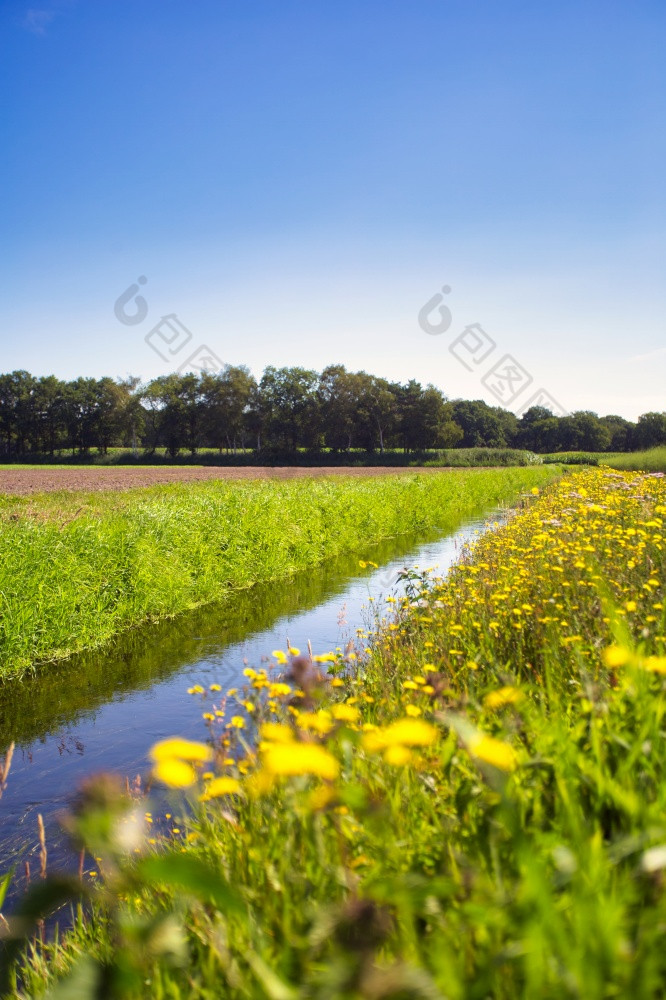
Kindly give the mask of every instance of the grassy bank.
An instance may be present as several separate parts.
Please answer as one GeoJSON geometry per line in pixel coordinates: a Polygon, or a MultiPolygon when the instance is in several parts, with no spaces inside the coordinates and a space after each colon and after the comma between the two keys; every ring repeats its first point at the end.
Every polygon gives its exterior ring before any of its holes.
{"type": "Polygon", "coordinates": [[[332,556],[388,536],[433,526],[450,527],[495,503],[512,500],[519,491],[550,479],[553,471],[539,468],[404,475],[273,482],[179,484],[126,492],[45,494],[28,498],[0,497],[0,675],[5,678],[17,676],[30,665],[105,643],[121,630],[144,621],[155,620],[212,601],[231,589],[282,578],[332,556]]]}
{"type": "MultiPolygon", "coordinates": [[[[664,606],[666,485],[661,479],[593,470],[571,474],[499,530],[480,539],[474,553],[444,581],[412,580],[412,592],[359,667],[333,654],[328,665],[336,679],[298,699],[264,671],[247,671],[250,694],[201,692],[211,723],[211,746],[175,741],[154,747],[155,775],[171,786],[185,786],[195,815],[185,824],[170,817],[163,835],[140,830],[145,805],[127,802],[111,780],[83,795],[69,825],[94,851],[106,876],[106,889],[93,889],[93,912],[62,942],[34,947],[24,961],[21,989],[10,973],[8,996],[39,997],[56,976],[69,975],[58,995],[173,998],[218,997],[281,1000],[356,998],[558,998],[662,997],[666,966],[662,940],[666,909],[666,807],[664,723],[666,708],[666,621],[664,606]],[[259,754],[249,752],[234,702],[250,698],[259,733],[259,754]]],[[[71,890],[53,882],[51,903],[71,890]]]]}

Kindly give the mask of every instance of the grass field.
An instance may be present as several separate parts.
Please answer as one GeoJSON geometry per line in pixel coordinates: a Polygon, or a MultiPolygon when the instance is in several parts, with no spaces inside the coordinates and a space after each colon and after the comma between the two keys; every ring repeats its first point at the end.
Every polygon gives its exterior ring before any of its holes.
{"type": "Polygon", "coordinates": [[[629,471],[666,472],[666,447],[657,447],[641,452],[619,453],[589,452],[569,452],[553,453],[541,456],[542,460],[546,463],[570,465],[600,465],[629,471]]]}
{"type": "Polygon", "coordinates": [[[155,620],[217,599],[230,589],[247,587],[259,581],[276,580],[342,552],[351,551],[384,537],[436,526],[449,528],[499,502],[512,501],[520,490],[548,481],[555,472],[543,467],[517,469],[323,478],[287,481],[223,482],[180,484],[120,492],[61,492],[28,497],[0,496],[0,677],[16,677],[33,664],[104,644],[121,630],[144,621],[155,620]]]}
{"type": "MultiPolygon", "coordinates": [[[[105,887],[91,886],[92,910],[63,941],[33,946],[22,960],[22,988],[11,970],[5,981],[11,996],[38,997],[61,975],[58,997],[259,998],[274,1000],[365,998],[451,998],[455,1000],[562,998],[662,998],[666,967],[662,938],[666,917],[666,807],[664,721],[666,710],[666,619],[664,609],[666,480],[591,469],[574,473],[547,489],[503,528],[481,537],[472,553],[443,581],[413,578],[408,598],[358,661],[322,656],[333,678],[325,687],[310,684],[299,698],[274,676],[288,657],[276,650],[273,670],[247,670],[248,692],[194,692],[211,721],[210,745],[170,741],[153,748],[154,776],[190,799],[190,819],[175,802],[163,833],[143,832],[145,803],[128,801],[110,778],[84,794],[68,823],[99,859],[105,887]],[[240,727],[237,700],[252,701],[253,732],[240,727]]],[[[30,918],[79,887],[47,881],[23,908],[30,918]]]]}
{"type": "Polygon", "coordinates": [[[617,469],[630,470],[641,470],[651,472],[666,472],[666,447],[658,447],[645,451],[636,453],[618,454],[614,455],[607,460],[604,456],[600,456],[600,464],[609,465],[617,469]]]}

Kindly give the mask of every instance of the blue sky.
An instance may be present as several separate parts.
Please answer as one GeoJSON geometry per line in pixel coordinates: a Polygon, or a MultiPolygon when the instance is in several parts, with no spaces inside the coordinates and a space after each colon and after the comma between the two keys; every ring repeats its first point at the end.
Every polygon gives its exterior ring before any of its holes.
{"type": "Polygon", "coordinates": [[[36,374],[155,377],[179,366],[186,353],[164,362],[144,340],[163,315],[175,314],[192,334],[187,349],[207,345],[222,362],[248,364],[258,375],[266,364],[322,367],[335,361],[400,380],[433,381],[449,395],[496,401],[479,376],[508,353],[534,378],[513,409],[543,387],[567,410],[586,408],[633,417],[650,409],[666,410],[666,199],[664,172],[666,134],[666,8],[661,0],[538,3],[514,0],[310,0],[45,0],[38,6],[6,0],[2,12],[5,157],[0,168],[5,237],[1,272],[3,331],[0,371],[25,368],[36,374]],[[452,339],[477,322],[497,346],[485,365],[468,370],[448,351],[452,339]],[[446,284],[453,323],[445,333],[431,337],[418,326],[419,309],[446,284]],[[148,314],[140,325],[118,323],[113,303],[141,275],[148,314]]]}

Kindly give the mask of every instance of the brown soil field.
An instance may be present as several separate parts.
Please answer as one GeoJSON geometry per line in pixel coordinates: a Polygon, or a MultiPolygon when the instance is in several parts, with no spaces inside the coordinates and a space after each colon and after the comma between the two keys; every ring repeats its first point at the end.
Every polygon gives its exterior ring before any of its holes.
{"type": "Polygon", "coordinates": [[[146,467],[106,467],[47,469],[35,468],[14,470],[10,467],[0,468],[0,494],[21,495],[67,490],[74,491],[124,490],[164,484],[219,480],[289,479],[328,476],[370,476],[406,473],[440,472],[444,469],[377,467],[202,467],[195,466],[167,467],[146,467]]]}

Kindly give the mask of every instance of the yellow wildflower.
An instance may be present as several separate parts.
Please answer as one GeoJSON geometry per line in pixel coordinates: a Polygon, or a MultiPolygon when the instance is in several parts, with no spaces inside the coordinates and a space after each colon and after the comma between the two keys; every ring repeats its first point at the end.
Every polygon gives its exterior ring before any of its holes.
{"type": "Polygon", "coordinates": [[[479,734],[471,739],[468,744],[471,753],[474,757],[503,771],[511,771],[516,768],[518,760],[515,750],[508,744],[489,736],[479,734]]]}
{"type": "Polygon", "coordinates": [[[167,785],[173,788],[183,788],[188,787],[196,782],[196,773],[193,767],[188,763],[180,759],[167,757],[158,760],[155,765],[152,772],[154,778],[167,785]]]}
{"type": "Polygon", "coordinates": [[[337,704],[332,707],[331,714],[336,721],[355,722],[359,719],[360,713],[358,709],[354,706],[346,704],[337,704]]]}
{"type": "Polygon", "coordinates": [[[484,699],[485,706],[492,709],[502,707],[509,704],[515,704],[523,698],[523,694],[516,687],[506,686],[489,693],[484,699]]]}
{"type": "Polygon", "coordinates": [[[383,755],[385,762],[394,766],[403,766],[411,761],[412,757],[412,751],[407,747],[400,745],[396,745],[387,747],[383,755]]]}
{"type": "Polygon", "coordinates": [[[226,776],[215,778],[207,785],[204,794],[200,797],[202,801],[206,801],[212,798],[241,793],[242,789],[240,784],[236,779],[226,776]]]}
{"type": "Polygon", "coordinates": [[[328,780],[333,780],[339,775],[339,764],[335,757],[323,747],[317,744],[296,742],[287,744],[268,744],[263,752],[264,766],[269,773],[282,776],[315,775],[328,780]]]}
{"type": "Polygon", "coordinates": [[[613,645],[604,650],[602,654],[602,658],[606,666],[610,668],[626,665],[631,659],[631,652],[627,649],[621,646],[613,645]]]}
{"type": "Polygon", "coordinates": [[[201,763],[212,759],[212,751],[210,747],[203,743],[191,741],[177,737],[162,740],[153,745],[149,752],[150,759],[157,761],[174,758],[186,761],[201,763]]]}
{"type": "Polygon", "coordinates": [[[283,743],[293,742],[294,736],[292,729],[288,726],[280,723],[266,722],[260,727],[260,736],[261,740],[283,743]]]}

